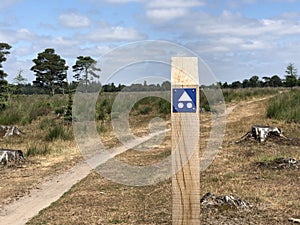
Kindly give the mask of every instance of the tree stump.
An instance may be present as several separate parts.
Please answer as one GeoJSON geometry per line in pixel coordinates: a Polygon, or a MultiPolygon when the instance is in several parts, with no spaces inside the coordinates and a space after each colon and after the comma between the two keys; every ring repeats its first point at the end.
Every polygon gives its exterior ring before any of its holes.
{"type": "Polygon", "coordinates": [[[237,141],[235,142],[238,143],[248,138],[254,138],[254,139],[259,141],[260,142],[264,142],[267,138],[268,136],[272,134],[278,136],[285,138],[286,138],[283,134],[282,130],[279,128],[270,126],[258,125],[253,125],[251,129],[252,130],[248,132],[237,141]]]}
{"type": "Polygon", "coordinates": [[[13,161],[15,163],[25,160],[25,158],[23,152],[21,150],[5,149],[0,149],[0,163],[3,164],[8,164],[8,163],[13,161]]]}
{"type": "Polygon", "coordinates": [[[19,136],[21,135],[25,135],[25,133],[24,133],[15,126],[11,126],[1,125],[0,128],[0,133],[3,138],[4,138],[15,135],[19,136]]]}

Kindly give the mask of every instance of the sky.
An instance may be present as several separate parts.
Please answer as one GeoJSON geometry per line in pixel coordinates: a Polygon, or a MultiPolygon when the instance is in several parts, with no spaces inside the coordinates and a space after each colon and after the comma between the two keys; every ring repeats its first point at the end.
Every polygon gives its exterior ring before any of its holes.
{"type": "MultiPolygon", "coordinates": [[[[277,75],[283,78],[288,64],[293,62],[295,66],[300,68],[300,1],[294,0],[130,0],[56,0],[50,1],[32,0],[1,0],[0,7],[0,42],[9,43],[12,47],[3,68],[9,75],[7,79],[11,81],[18,75],[19,71],[23,71],[22,75],[27,78],[28,82],[35,80],[34,73],[29,69],[35,64],[31,61],[47,48],[53,48],[69,65],[68,80],[72,80],[73,73],[71,68],[75,63],[78,56],[91,56],[101,64],[112,51],[115,58],[129,58],[133,53],[126,48],[127,45],[136,46],[136,51],[142,51],[148,54],[148,60],[160,54],[166,57],[172,57],[172,55],[154,50],[148,42],[144,48],[144,42],[150,40],[154,43],[162,41],[179,46],[195,53],[211,70],[217,81],[226,82],[247,79],[254,75],[261,77],[277,75]]],[[[159,74],[169,79],[168,69],[158,63],[152,63],[149,67],[149,62],[138,66],[131,65],[119,70],[118,75],[108,80],[117,83],[129,83],[128,77],[133,76],[132,80],[143,80],[143,77],[159,74]]],[[[200,77],[206,75],[200,73],[200,77]]]]}

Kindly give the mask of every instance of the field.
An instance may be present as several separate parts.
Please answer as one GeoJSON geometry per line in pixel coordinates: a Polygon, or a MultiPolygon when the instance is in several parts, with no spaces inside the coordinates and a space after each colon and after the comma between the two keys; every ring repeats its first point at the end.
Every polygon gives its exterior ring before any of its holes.
{"type": "MultiPolygon", "coordinates": [[[[240,94],[234,97],[235,92],[229,93],[225,95],[228,112],[225,138],[220,152],[208,169],[202,172],[200,180],[201,188],[199,198],[208,192],[218,195],[234,195],[250,203],[252,207],[245,209],[219,208],[209,208],[202,206],[201,211],[201,218],[202,224],[289,224],[288,219],[292,217],[300,218],[299,179],[299,168],[276,168],[271,166],[275,159],[289,157],[300,160],[300,131],[298,121],[290,118],[279,118],[271,116],[269,112],[273,102],[281,98],[286,99],[283,95],[294,96],[294,92],[283,93],[279,94],[278,90],[273,90],[263,93],[257,91],[239,90],[240,94]],[[264,143],[260,143],[250,140],[238,144],[234,142],[251,129],[254,124],[270,125],[280,127],[291,140],[282,141],[270,138],[264,143]],[[272,99],[275,94],[276,98],[272,99]]],[[[172,224],[172,214],[171,183],[170,179],[154,185],[142,187],[133,187],[119,184],[109,180],[94,171],[80,182],[75,185],[57,201],[30,220],[27,224],[157,224],[172,224]]],[[[19,127],[27,132],[30,137],[22,137],[16,140],[11,139],[2,141],[3,146],[22,149],[27,153],[31,148],[45,151],[31,150],[34,154],[28,156],[31,162],[21,165],[0,168],[1,176],[0,194],[2,206],[25,195],[40,182],[73,166],[82,159],[71,134],[70,125],[57,118],[55,113],[49,113],[38,116],[30,122],[19,122],[19,127]],[[62,135],[52,140],[46,140],[48,136],[52,137],[49,131],[53,124],[40,132],[35,131],[43,124],[52,123],[48,121],[55,121],[55,125],[60,126],[66,136],[62,135]]],[[[143,151],[132,149],[121,154],[116,157],[119,161],[138,166],[147,165],[163,160],[171,154],[170,132],[167,132],[163,142],[159,145],[152,146],[151,142],[143,144],[139,147],[143,151]]],[[[149,100],[145,99],[130,112],[130,122],[131,128],[136,135],[143,136],[149,133],[148,123],[153,117],[158,116],[166,120],[168,127],[170,118],[167,110],[159,111],[165,103],[158,100],[149,104],[149,100]]],[[[112,132],[109,118],[105,115],[99,115],[98,128],[103,143],[110,147],[117,146],[119,142],[112,132]]],[[[201,114],[200,152],[204,151],[208,140],[211,127],[211,112],[201,114]]],[[[108,106],[114,97],[105,96],[99,103],[98,107],[102,109],[108,106]],[[103,102],[110,97],[111,101],[103,102]]],[[[52,106],[50,101],[50,111],[62,106],[52,106]]],[[[278,110],[282,106],[277,101],[278,110]]],[[[63,100],[66,104],[67,98],[63,100]]]]}

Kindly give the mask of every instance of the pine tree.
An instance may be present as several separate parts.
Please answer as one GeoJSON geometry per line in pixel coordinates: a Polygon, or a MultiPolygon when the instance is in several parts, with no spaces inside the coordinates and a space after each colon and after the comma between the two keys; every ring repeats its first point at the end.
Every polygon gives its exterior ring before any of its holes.
{"type": "Polygon", "coordinates": [[[8,95],[7,97],[8,82],[4,79],[8,76],[7,75],[2,68],[3,68],[2,63],[6,61],[6,56],[11,53],[8,51],[12,48],[11,47],[9,44],[5,43],[0,43],[0,108],[2,108],[2,109],[6,107],[8,95]]]}
{"type": "Polygon", "coordinates": [[[291,63],[287,66],[286,72],[285,70],[286,75],[285,78],[286,78],[285,82],[287,87],[293,87],[297,85],[297,70],[294,65],[295,64],[291,63]]]}
{"type": "Polygon", "coordinates": [[[35,72],[36,79],[33,83],[37,86],[46,88],[49,90],[50,94],[54,95],[55,93],[55,89],[59,87],[62,88],[66,85],[66,82],[68,66],[66,66],[66,61],[56,54],[54,49],[48,48],[43,52],[39,53],[37,58],[32,61],[36,64],[30,69],[35,72]]]}
{"type": "Polygon", "coordinates": [[[85,90],[87,93],[88,85],[93,78],[97,78],[101,77],[95,72],[101,71],[101,69],[96,67],[97,61],[92,58],[89,56],[78,56],[75,65],[73,65],[73,72],[75,72],[74,78],[78,81],[83,81],[85,85],[85,90]]]}

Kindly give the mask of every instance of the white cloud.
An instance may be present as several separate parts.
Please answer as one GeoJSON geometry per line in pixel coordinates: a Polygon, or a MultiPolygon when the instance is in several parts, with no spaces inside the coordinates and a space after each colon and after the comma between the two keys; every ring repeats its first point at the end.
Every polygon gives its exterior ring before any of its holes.
{"type": "Polygon", "coordinates": [[[234,14],[225,10],[221,15],[217,16],[213,16],[205,13],[201,13],[187,16],[176,25],[176,28],[184,30],[187,34],[197,36],[207,36],[214,37],[228,35],[232,37],[241,37],[246,38],[250,37],[265,38],[274,39],[281,38],[285,35],[300,35],[300,22],[296,21],[287,20],[281,19],[263,19],[259,20],[255,19],[249,19],[244,17],[238,13],[234,14]],[[189,26],[189,24],[193,24],[193,26],[189,26]]]}
{"type": "Polygon", "coordinates": [[[205,5],[205,2],[201,0],[162,0],[164,1],[158,0],[151,0],[153,1],[149,1],[147,5],[148,8],[188,8],[192,7],[201,6],[205,5]]]}
{"type": "Polygon", "coordinates": [[[147,15],[150,19],[157,20],[161,22],[162,20],[165,21],[171,20],[176,18],[185,16],[188,12],[186,9],[182,8],[173,8],[169,9],[155,9],[149,10],[147,11],[147,15]]]}
{"type": "Polygon", "coordinates": [[[39,39],[38,43],[39,43],[44,46],[55,46],[66,47],[64,48],[70,47],[75,45],[79,45],[79,41],[73,38],[57,37],[39,37],[39,39]]]}
{"type": "Polygon", "coordinates": [[[156,23],[157,22],[166,22],[170,20],[182,17],[188,14],[190,9],[191,8],[205,5],[204,1],[202,0],[163,0],[165,1],[157,0],[152,0],[154,1],[149,1],[146,5],[146,14],[149,19],[156,23]]]}
{"type": "Polygon", "coordinates": [[[71,12],[73,13],[66,13],[59,16],[59,20],[62,25],[66,27],[73,28],[77,28],[88,27],[91,23],[91,22],[88,17],[81,15],[77,13],[71,12]]]}
{"type": "Polygon", "coordinates": [[[95,42],[105,41],[109,42],[118,41],[132,41],[141,40],[146,38],[146,36],[140,33],[140,32],[133,28],[127,28],[119,26],[106,26],[99,29],[95,30],[92,31],[92,32],[85,35],[81,35],[81,39],[85,40],[89,40],[95,42]]]}
{"type": "Polygon", "coordinates": [[[26,28],[22,28],[18,30],[6,29],[4,29],[0,30],[0,40],[6,40],[4,41],[10,44],[14,44],[20,41],[34,41],[36,36],[35,34],[31,32],[27,29],[26,28]]]}
{"type": "Polygon", "coordinates": [[[33,40],[35,36],[35,34],[34,34],[27,29],[25,28],[23,28],[16,31],[16,36],[18,39],[19,40],[33,40]]]}
{"type": "Polygon", "coordinates": [[[242,50],[262,50],[262,49],[266,50],[266,49],[271,47],[272,46],[268,43],[266,43],[260,40],[253,40],[249,41],[245,41],[245,42],[240,45],[242,46],[240,46],[242,50]]]}

